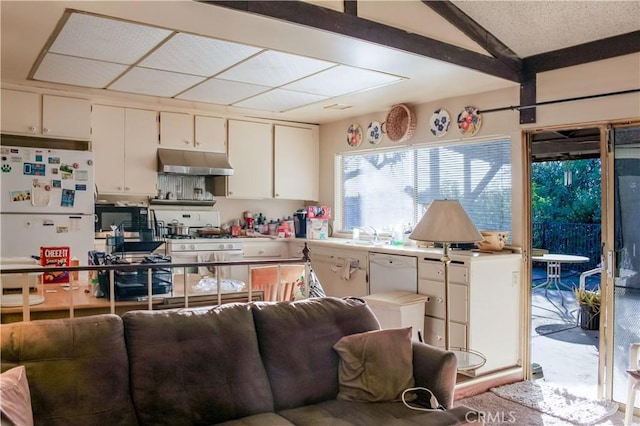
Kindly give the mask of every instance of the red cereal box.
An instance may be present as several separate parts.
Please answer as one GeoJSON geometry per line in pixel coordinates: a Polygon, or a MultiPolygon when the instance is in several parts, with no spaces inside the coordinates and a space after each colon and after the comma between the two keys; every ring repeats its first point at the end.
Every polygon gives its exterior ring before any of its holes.
{"type": "MultiPolygon", "coordinates": [[[[57,267],[70,266],[70,247],[40,247],[40,261],[42,266],[47,267],[57,267]]],[[[62,283],[68,283],[70,279],[68,271],[62,271],[48,272],[45,270],[43,274],[43,281],[45,284],[62,283]]]]}

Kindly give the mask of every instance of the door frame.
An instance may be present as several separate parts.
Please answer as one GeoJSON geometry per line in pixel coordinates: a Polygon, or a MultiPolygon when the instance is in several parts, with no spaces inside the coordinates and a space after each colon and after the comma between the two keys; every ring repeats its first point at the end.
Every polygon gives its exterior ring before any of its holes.
{"type": "MultiPolygon", "coordinates": [[[[531,292],[532,272],[531,250],[532,246],[532,211],[531,207],[532,195],[531,191],[532,165],[531,159],[532,149],[532,135],[544,131],[567,130],[585,128],[598,128],[600,132],[601,186],[601,243],[605,254],[613,245],[613,213],[608,211],[613,207],[612,175],[613,165],[611,130],[615,124],[629,123],[626,121],[622,123],[604,122],[554,126],[523,130],[522,135],[523,148],[521,161],[522,171],[523,217],[522,227],[523,255],[523,293],[522,300],[523,311],[522,344],[522,357],[525,379],[530,381],[532,377],[531,354],[531,328],[532,296],[531,292]]],[[[606,360],[613,360],[613,337],[609,326],[613,320],[613,279],[608,278],[607,267],[603,262],[603,272],[601,276],[602,302],[599,335],[599,346],[597,395],[601,398],[611,399],[613,389],[611,381],[605,382],[604,377],[611,377],[614,365],[606,360]]]]}

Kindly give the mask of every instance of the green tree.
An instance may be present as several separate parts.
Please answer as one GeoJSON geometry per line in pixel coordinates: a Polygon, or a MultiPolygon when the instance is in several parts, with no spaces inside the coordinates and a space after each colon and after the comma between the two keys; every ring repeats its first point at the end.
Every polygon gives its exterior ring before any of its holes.
{"type": "Polygon", "coordinates": [[[600,223],[601,211],[601,171],[600,159],[582,159],[584,160],[554,161],[534,163],[532,167],[532,216],[534,222],[548,221],[555,222],[586,223],[600,223]],[[570,181],[564,176],[568,176],[565,172],[570,173],[570,181]]]}

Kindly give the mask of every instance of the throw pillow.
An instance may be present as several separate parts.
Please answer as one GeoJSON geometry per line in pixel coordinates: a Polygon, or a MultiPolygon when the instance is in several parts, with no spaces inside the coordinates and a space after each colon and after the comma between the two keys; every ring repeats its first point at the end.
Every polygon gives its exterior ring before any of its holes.
{"type": "Polygon", "coordinates": [[[333,346],[340,356],[339,369],[339,388],[338,399],[369,402],[395,401],[400,399],[402,392],[406,389],[414,386],[412,356],[411,327],[406,328],[378,330],[344,336],[333,346]]]}
{"type": "Polygon", "coordinates": [[[3,372],[0,376],[0,409],[3,425],[6,419],[11,424],[22,426],[29,426],[33,425],[33,417],[31,404],[30,393],[24,366],[19,366],[3,372]]]}

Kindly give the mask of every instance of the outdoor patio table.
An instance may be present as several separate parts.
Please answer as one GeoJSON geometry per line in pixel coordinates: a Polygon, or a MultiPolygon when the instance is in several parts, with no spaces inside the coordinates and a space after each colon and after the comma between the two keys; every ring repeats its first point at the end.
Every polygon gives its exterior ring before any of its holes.
{"type": "MultiPolygon", "coordinates": [[[[561,281],[561,265],[564,263],[585,263],[590,260],[588,257],[575,255],[555,254],[545,254],[541,256],[532,256],[532,261],[543,262],[547,263],[546,274],[546,281],[533,287],[533,289],[544,287],[545,291],[545,297],[547,297],[547,290],[554,287],[560,291],[562,286],[570,290],[573,288],[561,281]]],[[[563,307],[564,305],[564,298],[561,291],[560,293],[563,307]]]]}

